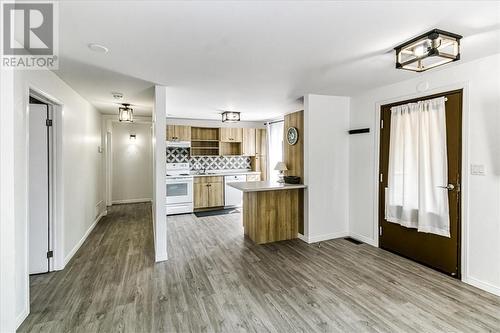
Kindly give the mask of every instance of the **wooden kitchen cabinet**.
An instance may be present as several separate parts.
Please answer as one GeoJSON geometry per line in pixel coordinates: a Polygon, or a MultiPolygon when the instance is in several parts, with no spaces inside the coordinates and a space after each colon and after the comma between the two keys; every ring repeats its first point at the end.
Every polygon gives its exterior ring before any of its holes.
{"type": "Polygon", "coordinates": [[[194,209],[200,209],[224,206],[224,188],[223,177],[217,176],[204,176],[200,177],[194,177],[194,209]]]}
{"type": "Polygon", "coordinates": [[[191,141],[191,128],[190,126],[180,125],[167,125],[166,132],[166,140],[169,141],[191,141]]]}
{"type": "Polygon", "coordinates": [[[223,127],[221,128],[220,129],[220,141],[223,142],[242,142],[243,136],[243,129],[241,128],[235,128],[223,127]]]}
{"type": "Polygon", "coordinates": [[[246,156],[255,156],[256,152],[256,129],[254,128],[245,128],[243,129],[242,130],[242,150],[241,155],[246,156]]]}
{"type": "Polygon", "coordinates": [[[261,180],[264,181],[268,179],[267,174],[267,129],[256,129],[255,151],[255,155],[252,158],[251,162],[252,166],[252,170],[256,171],[261,172],[261,180]]]}
{"type": "Polygon", "coordinates": [[[215,183],[210,183],[209,186],[208,207],[219,207],[224,206],[224,186],[223,182],[219,182],[215,183]]]}
{"type": "Polygon", "coordinates": [[[194,209],[203,208],[208,207],[209,190],[206,183],[194,183],[193,187],[194,195],[194,209]]]}

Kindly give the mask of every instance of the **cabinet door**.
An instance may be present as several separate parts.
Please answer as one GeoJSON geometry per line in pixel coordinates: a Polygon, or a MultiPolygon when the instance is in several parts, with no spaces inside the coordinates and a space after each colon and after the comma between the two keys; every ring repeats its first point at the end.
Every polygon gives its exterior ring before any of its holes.
{"type": "Polygon", "coordinates": [[[255,156],[256,152],[256,129],[248,128],[243,129],[242,151],[242,155],[247,156],[255,156]]]}
{"type": "Polygon", "coordinates": [[[225,142],[231,142],[231,128],[222,127],[221,129],[220,127],[220,141],[225,142]]]}
{"type": "Polygon", "coordinates": [[[242,142],[243,138],[243,129],[241,128],[231,128],[231,135],[232,141],[237,142],[242,142]]]}
{"type": "Polygon", "coordinates": [[[169,141],[173,141],[176,139],[174,139],[176,135],[175,130],[175,126],[173,125],[167,125],[166,128],[166,140],[169,141]]]}
{"type": "Polygon", "coordinates": [[[177,125],[175,126],[174,127],[175,135],[178,141],[191,141],[191,127],[189,126],[177,125]]]}
{"type": "Polygon", "coordinates": [[[234,128],[222,127],[220,130],[220,141],[225,142],[240,142],[242,141],[243,133],[242,128],[234,128]]]}
{"type": "Polygon", "coordinates": [[[266,129],[256,129],[255,140],[255,154],[258,155],[265,154],[266,146],[267,144],[266,129]]]}
{"type": "Polygon", "coordinates": [[[208,206],[211,207],[215,207],[224,206],[224,184],[220,182],[218,183],[210,183],[208,189],[209,187],[209,199],[208,206]]]}
{"type": "Polygon", "coordinates": [[[194,183],[193,187],[194,193],[194,207],[195,209],[200,208],[205,208],[209,206],[209,188],[206,183],[194,183]]]}

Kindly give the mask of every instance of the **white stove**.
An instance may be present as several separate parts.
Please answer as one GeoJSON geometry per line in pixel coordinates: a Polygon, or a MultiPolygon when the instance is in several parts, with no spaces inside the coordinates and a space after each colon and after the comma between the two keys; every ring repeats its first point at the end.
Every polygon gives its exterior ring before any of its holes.
{"type": "Polygon", "coordinates": [[[167,163],[166,168],[167,173],[166,178],[166,207],[167,215],[189,213],[193,213],[193,176],[190,174],[189,163],[167,163]]]}

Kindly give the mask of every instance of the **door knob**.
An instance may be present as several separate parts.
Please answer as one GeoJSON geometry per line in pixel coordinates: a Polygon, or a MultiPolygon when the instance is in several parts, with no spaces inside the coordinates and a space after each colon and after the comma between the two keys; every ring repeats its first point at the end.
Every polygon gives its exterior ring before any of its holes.
{"type": "Polygon", "coordinates": [[[449,184],[445,186],[437,186],[440,188],[447,189],[449,191],[453,191],[455,189],[455,185],[451,184],[449,184]]]}

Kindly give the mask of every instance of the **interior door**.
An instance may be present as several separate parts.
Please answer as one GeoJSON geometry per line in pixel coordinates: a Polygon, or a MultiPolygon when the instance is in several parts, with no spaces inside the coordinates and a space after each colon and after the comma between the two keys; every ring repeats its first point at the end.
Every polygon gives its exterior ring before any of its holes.
{"type": "Polygon", "coordinates": [[[460,266],[461,258],[460,254],[461,228],[460,211],[461,157],[462,137],[461,133],[462,123],[462,90],[424,97],[414,100],[381,106],[380,158],[379,217],[379,246],[383,249],[399,254],[457,278],[460,278],[460,266]],[[395,223],[387,222],[385,218],[385,189],[387,185],[389,161],[390,130],[391,116],[390,107],[426,99],[436,98],[444,95],[447,99],[445,106],[448,164],[448,184],[451,184],[448,193],[450,221],[450,238],[428,233],[417,232],[416,229],[406,228],[395,223]]]}
{"type": "Polygon", "coordinates": [[[48,106],[43,104],[30,104],[29,109],[29,270],[30,274],[44,273],[49,271],[49,263],[48,252],[50,248],[49,228],[50,206],[49,200],[50,190],[50,168],[49,161],[50,153],[49,148],[50,130],[45,121],[50,118],[48,106]]]}

